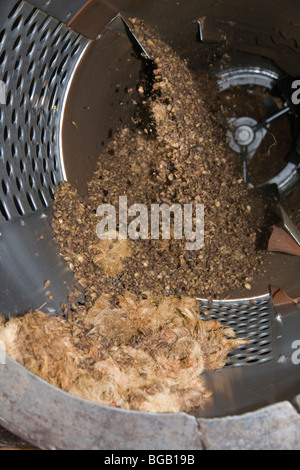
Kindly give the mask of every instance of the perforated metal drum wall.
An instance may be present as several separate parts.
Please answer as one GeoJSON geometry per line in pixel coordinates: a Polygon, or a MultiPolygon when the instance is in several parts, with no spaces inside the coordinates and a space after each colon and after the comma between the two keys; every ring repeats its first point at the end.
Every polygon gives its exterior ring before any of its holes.
{"type": "Polygon", "coordinates": [[[16,3],[7,18],[0,32],[0,78],[5,85],[5,104],[0,105],[0,172],[1,176],[0,187],[0,220],[8,220],[31,213],[49,206],[52,200],[55,186],[64,179],[64,170],[61,157],[60,126],[65,100],[72,76],[89,41],[56,19],[33,7],[26,2],[22,1],[16,3]]]}
{"type": "Polygon", "coordinates": [[[260,297],[250,299],[211,301],[203,299],[199,301],[199,308],[201,316],[204,320],[216,320],[221,323],[221,327],[232,329],[238,338],[246,339],[248,343],[238,347],[229,353],[226,367],[237,367],[265,363],[273,360],[272,331],[272,321],[274,318],[274,312],[271,295],[268,294],[260,297]]]}

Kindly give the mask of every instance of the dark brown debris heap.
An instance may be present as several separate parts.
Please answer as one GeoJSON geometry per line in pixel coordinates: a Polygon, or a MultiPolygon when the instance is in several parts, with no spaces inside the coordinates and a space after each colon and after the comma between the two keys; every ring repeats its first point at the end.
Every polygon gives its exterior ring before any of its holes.
{"type": "MultiPolygon", "coordinates": [[[[166,44],[156,38],[136,20],[134,24],[134,31],[155,62],[153,91],[149,96],[145,93],[146,86],[138,86],[142,102],[136,105],[144,111],[138,113],[134,120],[135,125],[123,128],[109,145],[100,157],[97,169],[89,186],[89,194],[86,201],[80,203],[75,191],[66,184],[58,189],[53,225],[62,253],[73,266],[83,285],[91,285],[90,276],[94,278],[93,288],[96,296],[105,291],[122,295],[127,289],[139,296],[146,290],[160,295],[213,297],[223,295],[228,291],[247,283],[247,279],[260,269],[265,252],[257,249],[260,233],[265,223],[265,199],[246,187],[243,182],[239,157],[229,149],[223,130],[219,128],[210,112],[211,88],[203,86],[202,94],[187,66],[166,44]],[[116,248],[121,242],[100,243],[96,236],[96,227],[99,220],[95,214],[99,204],[108,203],[118,207],[119,195],[128,197],[128,207],[135,203],[145,204],[150,214],[150,204],[181,204],[197,203],[205,205],[205,245],[201,251],[189,251],[185,249],[185,240],[140,240],[123,242],[121,247],[116,248]],[[121,263],[116,262],[112,253],[117,250],[124,250],[121,263]],[[111,273],[100,261],[111,264],[111,273]],[[140,116],[148,116],[146,128],[140,116]],[[124,257],[126,250],[131,256],[124,257]]],[[[203,83],[208,79],[203,75],[203,83]]]]}

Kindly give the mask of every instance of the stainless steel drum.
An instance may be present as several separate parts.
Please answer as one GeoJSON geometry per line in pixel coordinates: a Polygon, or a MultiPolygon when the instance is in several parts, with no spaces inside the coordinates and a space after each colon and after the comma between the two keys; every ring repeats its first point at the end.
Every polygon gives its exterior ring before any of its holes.
{"type": "MultiPolygon", "coordinates": [[[[66,179],[83,192],[102,148],[118,126],[131,117],[132,105],[124,88],[135,85],[142,65],[133,52],[133,39],[124,24],[128,15],[137,16],[158,29],[164,39],[197,70],[205,54],[226,38],[244,59],[241,63],[217,74],[224,86],[246,83],[272,88],[283,76],[300,77],[300,10],[298,0],[272,2],[268,0],[253,0],[245,6],[238,0],[188,0],[184,1],[166,0],[157,3],[153,0],[1,0],[0,9],[0,209],[0,313],[6,317],[23,314],[45,303],[45,295],[39,280],[51,279],[53,300],[48,299],[45,312],[57,312],[76,280],[59,255],[49,222],[55,186],[66,179]],[[261,62],[253,66],[252,58],[261,62]],[[119,94],[114,92],[120,82],[119,94]]],[[[199,310],[209,310],[211,317],[234,329],[238,336],[248,336],[251,343],[232,352],[224,370],[204,374],[203,378],[213,395],[204,408],[189,414],[155,414],[118,410],[74,397],[44,382],[8,357],[0,369],[0,424],[28,442],[43,449],[229,449],[300,448],[300,368],[300,304],[292,300],[300,296],[300,261],[296,258],[285,268],[275,268],[278,287],[288,291],[270,289],[266,284],[259,285],[256,296],[210,302],[199,298],[199,310]]],[[[299,183],[300,155],[294,150],[283,174],[278,175],[276,181],[282,194],[291,193],[299,183]]]]}

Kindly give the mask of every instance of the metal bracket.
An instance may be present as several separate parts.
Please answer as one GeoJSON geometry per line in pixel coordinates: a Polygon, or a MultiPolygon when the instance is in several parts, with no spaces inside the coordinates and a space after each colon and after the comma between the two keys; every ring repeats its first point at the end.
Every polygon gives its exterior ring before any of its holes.
{"type": "Polygon", "coordinates": [[[280,215],[282,219],[284,227],[298,245],[300,246],[300,231],[292,221],[280,203],[279,205],[279,209],[280,215]]]}

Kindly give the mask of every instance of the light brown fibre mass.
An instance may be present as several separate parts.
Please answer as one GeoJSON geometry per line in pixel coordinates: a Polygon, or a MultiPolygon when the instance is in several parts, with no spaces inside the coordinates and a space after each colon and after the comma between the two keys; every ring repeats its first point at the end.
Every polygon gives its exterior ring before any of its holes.
{"type": "Polygon", "coordinates": [[[163,299],[151,298],[139,301],[129,293],[121,299],[119,309],[111,308],[109,297],[102,295],[92,307],[84,313],[75,312],[68,322],[59,317],[50,318],[41,312],[30,313],[21,319],[13,319],[7,323],[2,322],[0,329],[0,340],[5,343],[7,353],[32,372],[52,384],[78,396],[108,405],[127,409],[154,412],[171,412],[188,411],[197,406],[201,406],[210,393],[203,386],[200,376],[203,371],[222,368],[225,364],[229,350],[244,342],[235,338],[232,330],[220,328],[220,323],[213,321],[202,321],[197,311],[195,300],[187,298],[182,299],[168,298],[163,299]]]}

